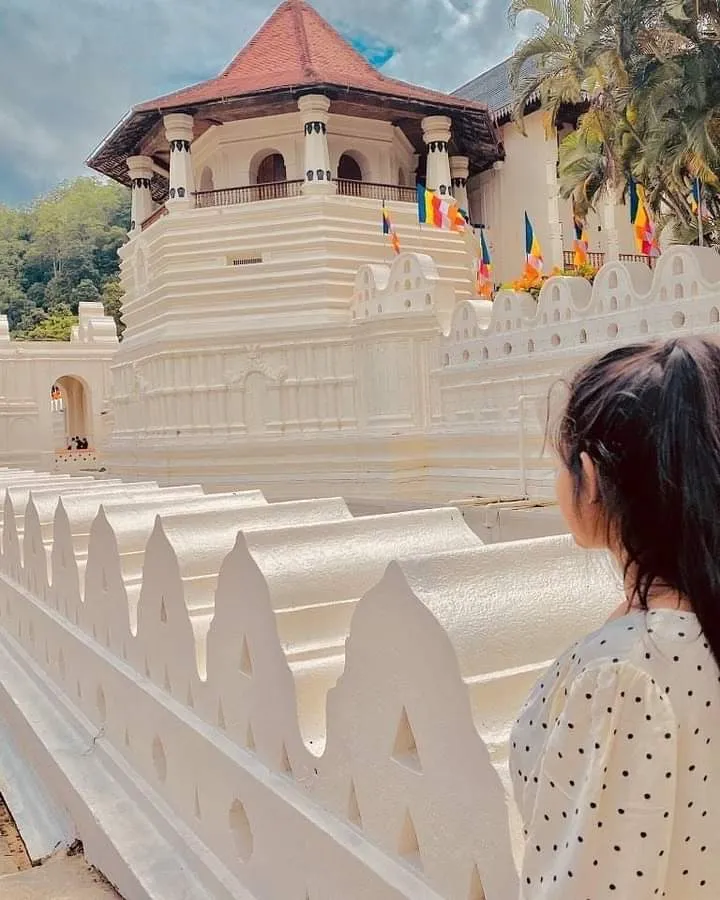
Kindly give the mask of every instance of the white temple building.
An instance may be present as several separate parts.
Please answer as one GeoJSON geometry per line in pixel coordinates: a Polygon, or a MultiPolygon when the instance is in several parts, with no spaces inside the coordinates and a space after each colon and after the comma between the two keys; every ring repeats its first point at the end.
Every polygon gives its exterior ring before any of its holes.
{"type": "Polygon", "coordinates": [[[476,246],[472,236],[418,225],[415,179],[447,198],[452,196],[487,228],[502,277],[514,276],[525,195],[549,261],[562,260],[571,245],[556,186],[557,140],[538,135],[540,113],[528,109],[528,139],[513,130],[500,99],[480,82],[448,97],[376,73],[304,0],[287,0],[217,79],[135,107],[89,159],[94,169],[132,186],[132,229],[121,254],[127,329],[121,344],[99,304],[81,304],[79,324],[69,344],[12,343],[0,318],[0,534],[0,790],[34,864],[80,839],[86,855],[127,900],[505,900],[517,896],[521,835],[508,787],[507,748],[510,726],[533,682],[562,649],[604,620],[616,604],[607,563],[572,546],[552,512],[553,462],[542,452],[548,394],[559,378],[592,356],[625,341],[720,330],[720,257],[712,248],[670,247],[653,268],[632,257],[617,209],[603,209],[598,241],[605,264],[593,282],[570,276],[549,278],[538,296],[500,290],[492,303],[475,295],[476,246]],[[384,200],[396,225],[402,251],[395,256],[380,226],[384,200]],[[66,451],[78,432],[89,449],[66,451]]]}
{"type": "MultiPolygon", "coordinates": [[[[549,125],[538,94],[532,97],[524,112],[523,133],[512,117],[514,102],[509,77],[510,60],[505,60],[456,90],[454,96],[486,104],[499,134],[503,157],[487,169],[473,175],[468,184],[469,201],[473,223],[484,225],[497,279],[501,284],[520,276],[525,249],[524,214],[527,210],[543,251],[547,270],[572,267],[574,232],[572,201],[558,196],[559,143],[575,128],[583,108],[568,104],[562,107],[557,121],[549,125]]],[[[651,266],[652,260],[638,254],[629,214],[629,207],[609,196],[604,196],[597,211],[591,210],[586,223],[589,240],[589,261],[596,269],[613,260],[638,261],[651,266]]]]}

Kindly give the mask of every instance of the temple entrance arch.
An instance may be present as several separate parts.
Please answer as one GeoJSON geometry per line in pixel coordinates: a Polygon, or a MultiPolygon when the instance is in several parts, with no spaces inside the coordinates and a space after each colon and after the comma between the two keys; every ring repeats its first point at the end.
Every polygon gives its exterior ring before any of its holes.
{"type": "Polygon", "coordinates": [[[78,439],[83,445],[86,440],[88,449],[93,447],[91,404],[91,396],[89,387],[83,378],[73,375],[63,375],[55,380],[51,387],[51,409],[53,416],[53,430],[57,449],[82,449],[77,446],[78,439]]]}
{"type": "Polygon", "coordinates": [[[256,185],[263,185],[283,182],[287,180],[286,167],[282,154],[276,152],[272,152],[263,157],[257,165],[257,173],[255,179],[256,185]]]}
{"type": "Polygon", "coordinates": [[[351,181],[360,182],[364,181],[362,165],[355,156],[348,153],[343,153],[340,158],[338,164],[338,179],[342,181],[351,181]]]}

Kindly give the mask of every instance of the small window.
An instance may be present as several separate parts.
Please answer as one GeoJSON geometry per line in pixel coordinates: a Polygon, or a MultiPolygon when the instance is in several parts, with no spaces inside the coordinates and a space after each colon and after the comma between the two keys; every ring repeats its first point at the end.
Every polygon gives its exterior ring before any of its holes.
{"type": "Polygon", "coordinates": [[[350,155],[346,153],[340,157],[338,165],[338,179],[349,181],[363,181],[363,174],[359,163],[350,155]]]}

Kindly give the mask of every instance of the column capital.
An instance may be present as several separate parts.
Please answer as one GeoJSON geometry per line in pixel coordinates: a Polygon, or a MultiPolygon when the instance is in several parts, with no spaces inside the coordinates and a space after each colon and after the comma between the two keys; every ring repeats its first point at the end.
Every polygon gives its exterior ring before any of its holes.
{"type": "Polygon", "coordinates": [[[451,132],[452,122],[450,118],[445,116],[430,116],[424,118],[421,123],[422,127],[424,141],[431,153],[436,149],[440,149],[446,152],[451,138],[451,132]],[[444,146],[440,148],[434,148],[432,144],[443,144],[444,146]]]}
{"type": "Polygon", "coordinates": [[[140,179],[151,180],[153,175],[153,161],[150,157],[138,155],[138,156],[127,157],[126,161],[131,181],[132,182],[140,179]]]}
{"type": "Polygon", "coordinates": [[[171,113],[163,116],[163,121],[165,129],[166,137],[172,148],[172,144],[179,141],[192,143],[194,132],[194,120],[192,116],[180,113],[171,113]]]}
{"type": "Polygon", "coordinates": [[[329,118],[330,100],[326,96],[319,94],[310,94],[299,97],[298,101],[298,106],[301,116],[301,120],[307,132],[307,126],[318,123],[326,128],[328,123],[329,118]]]}
{"type": "Polygon", "coordinates": [[[451,156],[449,160],[451,175],[454,181],[457,179],[462,179],[466,184],[469,177],[469,158],[465,156],[451,156]]]}

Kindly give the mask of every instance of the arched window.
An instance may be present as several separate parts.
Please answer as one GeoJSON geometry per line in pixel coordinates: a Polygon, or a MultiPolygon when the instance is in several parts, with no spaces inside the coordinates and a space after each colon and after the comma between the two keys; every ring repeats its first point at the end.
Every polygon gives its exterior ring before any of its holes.
{"type": "Polygon", "coordinates": [[[278,153],[274,153],[265,157],[258,166],[256,182],[259,185],[283,182],[287,179],[285,162],[283,156],[278,153]]]}
{"type": "Polygon", "coordinates": [[[201,192],[209,192],[215,190],[214,181],[214,177],[212,169],[208,166],[203,168],[200,179],[200,184],[199,188],[201,192]]]}
{"type": "Polygon", "coordinates": [[[342,154],[338,164],[338,179],[346,181],[355,181],[359,182],[363,181],[363,174],[360,166],[355,158],[348,154],[342,154]]]}

